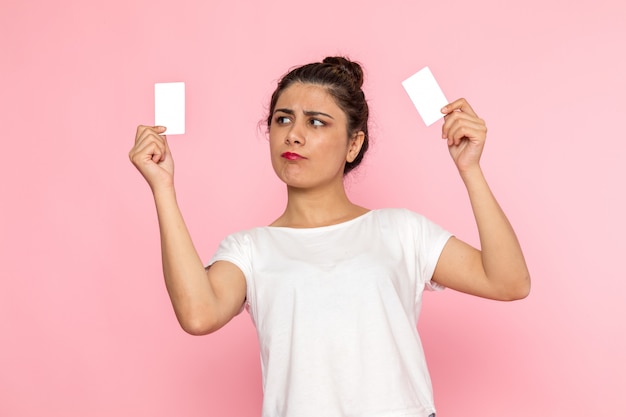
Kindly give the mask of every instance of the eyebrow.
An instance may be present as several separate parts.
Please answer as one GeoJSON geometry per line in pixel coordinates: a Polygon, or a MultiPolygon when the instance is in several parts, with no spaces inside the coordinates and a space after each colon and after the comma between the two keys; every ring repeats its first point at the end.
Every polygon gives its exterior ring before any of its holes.
{"type": "MultiPolygon", "coordinates": [[[[335,118],[328,114],[322,112],[305,110],[303,112],[305,116],[324,116],[334,120],[334,119],[335,118]]],[[[281,108],[279,109],[275,109],[274,114],[278,112],[282,112],[290,115],[294,115],[295,113],[293,110],[285,108],[281,108]]]]}

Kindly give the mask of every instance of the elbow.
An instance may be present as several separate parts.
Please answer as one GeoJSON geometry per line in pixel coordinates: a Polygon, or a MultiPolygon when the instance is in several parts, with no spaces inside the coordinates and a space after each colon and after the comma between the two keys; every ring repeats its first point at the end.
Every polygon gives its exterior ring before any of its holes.
{"type": "Polygon", "coordinates": [[[181,317],[177,316],[179,324],[184,331],[189,334],[195,336],[201,336],[209,334],[214,332],[220,328],[216,321],[206,317],[198,316],[181,317]]]}
{"type": "Polygon", "coordinates": [[[206,335],[212,333],[212,331],[209,327],[200,326],[185,324],[181,323],[181,328],[187,333],[194,336],[201,336],[206,335]]]}
{"type": "Polygon", "coordinates": [[[531,286],[531,282],[530,277],[527,273],[517,279],[505,289],[502,293],[501,301],[515,301],[525,299],[530,294],[531,286]]]}

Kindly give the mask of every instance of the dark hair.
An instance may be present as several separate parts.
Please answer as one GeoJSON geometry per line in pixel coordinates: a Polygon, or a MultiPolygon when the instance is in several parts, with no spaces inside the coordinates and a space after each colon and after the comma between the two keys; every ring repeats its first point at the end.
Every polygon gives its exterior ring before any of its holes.
{"type": "Polygon", "coordinates": [[[337,105],[343,110],[347,117],[347,131],[349,136],[360,131],[364,131],[364,142],[357,157],[351,162],[347,162],[344,168],[344,175],[359,165],[363,158],[369,146],[368,124],[369,108],[362,89],[363,81],[363,71],[360,64],[343,57],[327,57],[323,61],[304,65],[291,70],[280,79],[276,89],[272,95],[270,102],[269,114],[267,120],[267,127],[270,128],[275,107],[280,94],[287,88],[295,83],[305,83],[323,86],[334,99],[337,105]]]}

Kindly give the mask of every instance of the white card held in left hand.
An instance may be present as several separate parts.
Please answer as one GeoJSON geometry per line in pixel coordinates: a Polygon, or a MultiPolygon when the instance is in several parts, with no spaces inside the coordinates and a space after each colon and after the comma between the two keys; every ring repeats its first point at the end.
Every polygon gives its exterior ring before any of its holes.
{"type": "Polygon", "coordinates": [[[441,110],[448,102],[432,73],[428,67],[425,67],[404,81],[402,84],[417,109],[425,124],[429,126],[444,116],[441,110]]]}
{"type": "Polygon", "coordinates": [[[185,134],[185,82],[173,82],[171,83],[155,83],[155,126],[165,126],[167,129],[165,135],[185,134]]]}

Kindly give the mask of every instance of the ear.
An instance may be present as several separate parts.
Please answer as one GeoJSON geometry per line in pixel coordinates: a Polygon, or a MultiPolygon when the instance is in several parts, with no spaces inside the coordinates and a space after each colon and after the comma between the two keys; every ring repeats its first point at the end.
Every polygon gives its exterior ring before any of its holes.
{"type": "Polygon", "coordinates": [[[363,131],[359,131],[354,133],[351,139],[349,139],[348,152],[345,160],[349,163],[353,162],[359,154],[365,138],[365,135],[363,131]]]}

